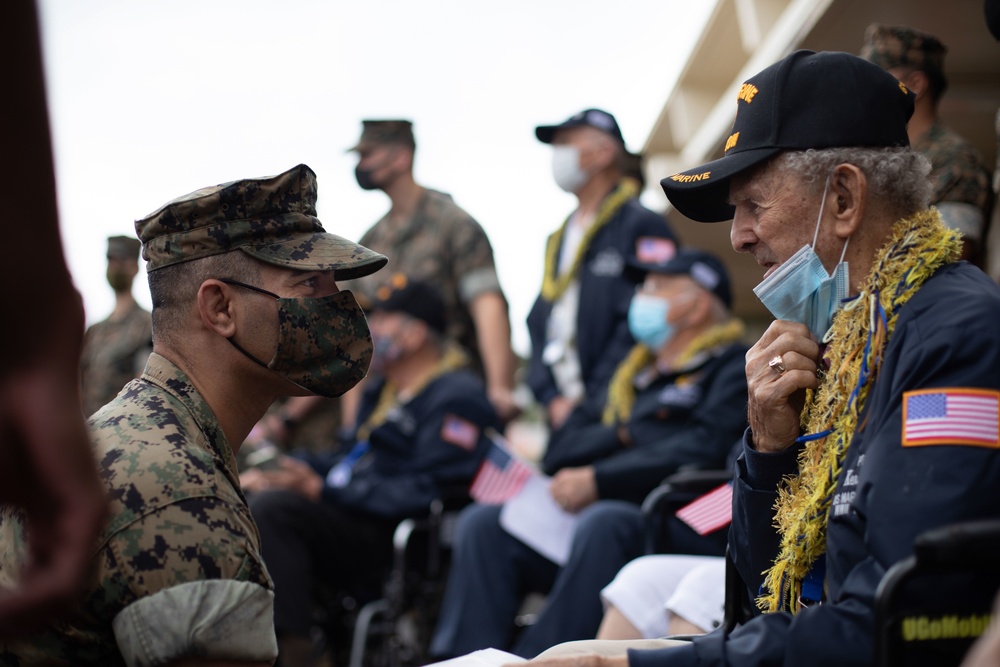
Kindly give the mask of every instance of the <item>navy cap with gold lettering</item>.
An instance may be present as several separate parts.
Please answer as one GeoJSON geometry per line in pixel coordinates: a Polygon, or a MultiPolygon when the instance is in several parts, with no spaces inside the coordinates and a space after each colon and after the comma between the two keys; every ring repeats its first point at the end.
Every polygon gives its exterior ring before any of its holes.
{"type": "Polygon", "coordinates": [[[703,222],[717,222],[732,219],[735,208],[729,204],[729,184],[732,177],[784,151],[844,147],[904,147],[909,145],[906,126],[913,112],[915,96],[882,68],[854,55],[838,52],[815,52],[802,50],[793,53],[747,80],[739,89],[736,118],[722,158],[661,180],[661,185],[673,206],[686,217],[703,222]]]}

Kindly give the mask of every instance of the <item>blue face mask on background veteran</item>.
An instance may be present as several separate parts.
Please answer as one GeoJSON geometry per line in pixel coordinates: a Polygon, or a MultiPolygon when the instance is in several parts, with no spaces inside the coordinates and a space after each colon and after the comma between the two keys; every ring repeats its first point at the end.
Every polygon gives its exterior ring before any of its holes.
{"type": "MultiPolygon", "coordinates": [[[[351,241],[326,232],[316,216],[317,183],[315,173],[304,164],[275,176],[242,180],[204,188],[174,200],[135,223],[149,273],[177,264],[237,250],[265,263],[297,271],[332,271],[336,281],[367,276],[387,264],[387,258],[351,241]]],[[[339,292],[322,298],[287,298],[222,277],[226,281],[278,299],[278,345],[274,358],[267,364],[248,354],[255,362],[312,393],[330,397],[338,396],[354,386],[366,373],[372,356],[372,344],[365,316],[350,292],[339,292]]]]}
{"type": "Polygon", "coordinates": [[[833,317],[849,294],[849,272],[848,263],[843,261],[849,240],[844,245],[840,259],[832,275],[828,274],[815,249],[830,179],[827,180],[821,202],[812,244],[803,246],[756,287],[753,291],[776,319],[804,323],[816,337],[818,341],[822,341],[832,322],[833,317]]]}

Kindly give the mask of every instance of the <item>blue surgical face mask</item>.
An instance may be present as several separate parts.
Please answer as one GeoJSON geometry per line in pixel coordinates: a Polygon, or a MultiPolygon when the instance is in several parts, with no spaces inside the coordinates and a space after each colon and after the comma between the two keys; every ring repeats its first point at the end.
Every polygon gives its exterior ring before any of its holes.
{"type": "Polygon", "coordinates": [[[814,250],[817,239],[829,185],[828,177],[824,190],[812,245],[805,245],[759,284],[753,291],[776,319],[798,322],[806,325],[819,341],[823,340],[832,322],[833,317],[849,294],[849,281],[848,262],[843,262],[848,242],[845,242],[840,259],[832,275],[828,274],[821,260],[814,250]]]}
{"type": "Polygon", "coordinates": [[[629,307],[628,322],[630,332],[635,340],[656,351],[675,334],[674,326],[668,322],[669,300],[664,298],[641,293],[637,293],[632,299],[629,307]]]}

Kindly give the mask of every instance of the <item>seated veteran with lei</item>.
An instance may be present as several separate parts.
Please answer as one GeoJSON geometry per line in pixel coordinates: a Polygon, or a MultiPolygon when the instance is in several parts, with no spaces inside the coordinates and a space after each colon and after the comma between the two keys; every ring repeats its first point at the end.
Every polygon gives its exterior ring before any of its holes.
{"type": "Polygon", "coordinates": [[[873,603],[876,589],[889,567],[911,555],[918,534],[960,521],[1000,518],[996,490],[1000,484],[1000,326],[1000,289],[977,268],[959,259],[961,235],[945,227],[936,211],[928,208],[930,163],[908,147],[907,122],[913,110],[913,94],[881,68],[849,54],[799,51],[760,72],[742,85],[729,149],[723,158],[661,181],[673,206],[695,221],[732,221],[731,239],[734,250],[751,253],[764,270],[764,280],[754,291],[777,318],[746,356],[750,421],[735,481],[730,553],[759,614],[728,634],[721,629],[687,643],[655,650],[623,650],[629,644],[561,646],[531,665],[654,666],[873,665],[874,659],[873,603]]]}
{"type": "MultiPolygon", "coordinates": [[[[260,537],[240,487],[234,454],[271,402],[281,395],[340,395],[365,376],[373,351],[364,313],[350,292],[340,292],[335,281],[370,274],[385,265],[387,258],[325,231],[316,217],[317,177],[307,166],[301,165],[277,176],[243,180],[199,190],[174,200],[135,224],[146,260],[152,303],[153,351],[142,374],[88,420],[97,463],[110,503],[110,517],[93,549],[95,573],[77,607],[67,618],[52,621],[45,631],[0,644],[0,665],[87,665],[260,666],[273,664],[277,651],[272,618],[273,586],[260,555],[260,537]]],[[[33,528],[5,507],[0,518],[0,580],[6,586],[19,572],[34,565],[20,536],[33,528]]]]}
{"type": "Polygon", "coordinates": [[[343,591],[376,586],[391,562],[392,534],[400,519],[425,514],[433,500],[447,494],[466,494],[488,445],[483,430],[500,427],[481,380],[468,366],[468,356],[456,345],[445,342],[445,306],[439,292],[430,285],[396,274],[376,292],[368,315],[375,347],[372,374],[363,396],[355,442],[346,454],[279,458],[277,470],[250,469],[242,475],[243,487],[250,492],[250,509],[260,529],[264,558],[276,586],[274,621],[283,666],[310,665],[315,658],[309,636],[312,623],[313,596],[320,584],[343,591]]]}
{"type": "Polygon", "coordinates": [[[715,257],[697,250],[681,250],[671,260],[659,255],[634,260],[632,270],[646,274],[640,290],[632,298],[629,310],[629,329],[639,342],[614,373],[607,400],[584,402],[573,411],[563,428],[553,434],[543,461],[545,473],[553,475],[549,493],[565,510],[579,515],[567,563],[561,567],[508,533],[500,524],[501,505],[473,505],[462,513],[457,531],[455,554],[442,612],[431,648],[432,655],[450,656],[488,647],[506,648],[510,641],[514,617],[525,593],[547,592],[547,601],[536,622],[521,633],[513,651],[529,658],[556,642],[595,636],[602,617],[600,591],[626,563],[644,552],[644,530],[640,502],[658,483],[681,467],[719,468],[746,425],[745,347],[738,342],[744,326],[730,315],[730,283],[724,267],[715,257]]]}

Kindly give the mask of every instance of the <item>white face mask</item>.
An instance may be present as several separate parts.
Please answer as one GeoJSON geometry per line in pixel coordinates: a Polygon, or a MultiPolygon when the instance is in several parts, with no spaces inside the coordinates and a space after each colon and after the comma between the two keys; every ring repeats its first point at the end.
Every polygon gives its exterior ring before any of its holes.
{"type": "Polygon", "coordinates": [[[553,145],[553,154],[552,169],[555,182],[564,191],[575,194],[584,186],[591,176],[580,167],[580,152],[578,148],[568,145],[553,145]]]}

